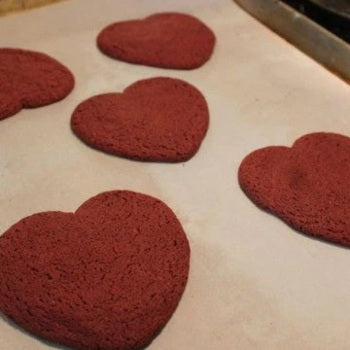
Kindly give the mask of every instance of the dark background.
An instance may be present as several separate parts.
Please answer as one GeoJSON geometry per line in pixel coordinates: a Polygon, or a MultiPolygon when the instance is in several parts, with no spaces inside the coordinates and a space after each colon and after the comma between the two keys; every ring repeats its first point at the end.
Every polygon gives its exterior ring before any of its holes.
{"type": "Polygon", "coordinates": [[[316,5],[307,0],[281,0],[284,2],[293,7],[313,20],[329,30],[349,43],[350,43],[350,20],[342,16],[336,14],[323,8],[316,5]]]}

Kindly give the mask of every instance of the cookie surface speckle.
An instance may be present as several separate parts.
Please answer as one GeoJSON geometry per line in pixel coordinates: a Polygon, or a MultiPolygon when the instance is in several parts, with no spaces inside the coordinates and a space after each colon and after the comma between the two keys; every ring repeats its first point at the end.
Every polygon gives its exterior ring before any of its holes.
{"type": "Polygon", "coordinates": [[[251,153],[241,163],[239,171],[239,181],[242,189],[254,203],[279,217],[296,229],[310,235],[345,246],[350,246],[350,215],[348,209],[350,205],[350,138],[341,135],[329,133],[314,133],[303,136],[296,141],[291,148],[279,146],[273,146],[264,148],[251,153]]]}
{"type": "Polygon", "coordinates": [[[109,153],[128,158],[146,161],[180,162],[190,159],[198,150],[207,130],[209,123],[209,114],[207,104],[202,94],[193,86],[181,80],[169,78],[153,78],[139,81],[131,85],[121,93],[112,93],[95,96],[81,103],[72,114],[71,123],[72,130],[83,141],[93,147],[109,153]]]}
{"type": "Polygon", "coordinates": [[[71,72],[59,62],[45,54],[27,50],[4,48],[0,48],[0,120],[15,114],[23,108],[30,108],[37,107],[53,103],[62,99],[70,93],[74,86],[74,78],[71,72]]]}
{"type": "Polygon", "coordinates": [[[114,58],[127,62],[165,68],[184,69],[194,69],[204,64],[211,57],[215,43],[215,35],[205,24],[195,17],[186,14],[176,13],[158,13],[141,20],[132,20],[114,23],[104,28],[98,36],[97,41],[98,46],[102,52],[114,58]]]}
{"type": "Polygon", "coordinates": [[[21,220],[6,231],[0,238],[0,310],[23,328],[45,339],[78,349],[95,350],[124,350],[139,349],[149,344],[167,322],[176,308],[186,285],[188,275],[190,251],[186,236],[175,214],[161,201],[146,195],[128,191],[113,191],[100,194],[83,203],[75,213],[51,212],[38,213],[21,220]]]}

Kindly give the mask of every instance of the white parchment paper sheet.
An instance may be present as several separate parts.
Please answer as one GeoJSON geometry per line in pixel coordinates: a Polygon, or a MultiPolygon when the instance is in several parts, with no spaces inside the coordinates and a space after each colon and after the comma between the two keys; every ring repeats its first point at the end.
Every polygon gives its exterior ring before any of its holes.
{"type": "MultiPolygon", "coordinates": [[[[315,131],[332,131],[350,135],[350,91],[347,85],[249,16],[230,0],[71,0],[56,5],[0,19],[0,47],[21,47],[48,53],[66,64],[76,75],[76,88],[64,101],[43,108],[27,110],[0,122],[0,233],[26,215],[47,210],[73,211],[85,200],[99,192],[114,189],[128,189],[142,192],[161,198],[176,212],[190,239],[192,254],[190,278],[183,298],[175,314],[164,330],[149,348],[155,350],[328,349],[350,349],[350,250],[311,239],[295,232],[278,219],[256,208],[241,192],[236,179],[237,169],[243,157],[252,150],[272,144],[289,145],[302,134],[315,131]],[[181,78],[198,87],[207,98],[211,115],[210,129],[198,154],[185,164],[158,164],[135,162],[108,155],[85,146],[70,132],[70,114],[78,103],[94,94],[122,90],[136,80],[155,76],[167,76],[181,78]],[[212,59],[202,68],[192,71],[178,71],[144,67],[115,61],[101,54],[95,46],[95,37],[101,28],[113,21],[142,17],[161,11],[181,11],[194,14],[207,23],[216,33],[217,45],[212,59]]],[[[21,331],[0,318],[0,350],[40,350],[55,348],[21,331]]]]}

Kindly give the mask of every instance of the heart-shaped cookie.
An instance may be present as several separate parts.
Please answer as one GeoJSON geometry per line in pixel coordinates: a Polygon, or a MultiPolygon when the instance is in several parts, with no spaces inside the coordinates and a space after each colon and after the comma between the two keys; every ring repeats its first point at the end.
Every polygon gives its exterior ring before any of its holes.
{"type": "Polygon", "coordinates": [[[209,122],[209,114],[207,104],[202,94],[193,86],[181,80],[169,78],[153,78],[136,82],[120,93],[111,93],[95,96],[81,103],[74,111],[71,120],[71,128],[80,139],[95,148],[127,158],[149,161],[178,162],[187,160],[193,156],[198,150],[207,130],[209,122]]]}
{"type": "Polygon", "coordinates": [[[349,211],[350,203],[350,138],[341,135],[329,133],[314,133],[303,136],[296,141],[291,148],[279,146],[267,147],[256,151],[247,156],[240,165],[239,174],[239,181],[242,188],[249,198],[259,206],[269,211],[284,220],[294,228],[310,235],[346,246],[350,246],[350,215],[349,211]]]}
{"type": "Polygon", "coordinates": [[[167,322],[176,308],[185,287],[188,275],[190,251],[187,239],[179,221],[171,210],[161,201],[146,195],[128,191],[113,191],[100,194],[86,201],[75,213],[49,212],[38,213],[21,220],[0,236],[0,310],[24,329],[45,339],[78,349],[95,350],[120,350],[139,349],[149,344],[167,322]]]}
{"type": "Polygon", "coordinates": [[[71,72],[64,66],[53,58],[41,53],[25,50],[18,49],[2,48],[0,51],[0,120],[15,114],[23,108],[30,108],[37,107],[53,103],[62,99],[70,93],[74,86],[74,78],[71,72]]]}
{"type": "Polygon", "coordinates": [[[214,48],[215,42],[215,35],[205,24],[195,17],[186,14],[176,13],[158,13],[141,20],[132,20],[114,23],[102,30],[97,39],[98,46],[102,52],[112,57],[126,62],[166,68],[183,69],[191,69],[199,67],[209,60],[214,48]]]}

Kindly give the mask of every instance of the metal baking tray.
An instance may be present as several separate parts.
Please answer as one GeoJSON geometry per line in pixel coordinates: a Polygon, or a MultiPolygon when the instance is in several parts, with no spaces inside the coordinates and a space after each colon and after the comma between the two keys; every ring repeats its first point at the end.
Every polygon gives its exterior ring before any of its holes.
{"type": "MultiPolygon", "coordinates": [[[[237,181],[237,171],[242,158],[255,149],[271,145],[290,145],[303,134],[316,131],[328,131],[350,135],[350,90],[348,85],[250,16],[231,0],[69,0],[34,10],[0,18],[0,46],[24,48],[44,52],[54,57],[71,69],[77,79],[75,89],[62,101],[42,108],[26,109],[14,116],[0,121],[0,234],[21,218],[38,212],[52,210],[73,211],[85,200],[100,192],[115,189],[127,189],[152,195],[162,200],[172,208],[183,225],[191,244],[191,264],[188,284],[178,308],[168,324],[147,350],[297,350],[350,350],[350,268],[350,251],[297,233],[280,220],[258,209],[242,192],[237,181]],[[198,153],[189,162],[173,164],[138,162],[109,155],[87,147],[70,130],[70,114],[81,101],[96,94],[121,91],[137,80],[157,76],[165,76],[183,79],[199,88],[206,98],[210,112],[210,127],[198,153]],[[189,71],[171,70],[134,65],[114,60],[100,53],[95,40],[100,29],[112,22],[144,17],[156,12],[185,12],[195,15],[213,29],[218,40],[212,57],[203,67],[189,71]]],[[[0,350],[60,350],[64,348],[42,341],[21,330],[0,315],[0,350]]]]}
{"type": "MultiPolygon", "coordinates": [[[[282,1],[276,0],[235,0],[241,7],[294,45],[342,78],[349,82],[350,78],[350,45],[346,42],[290,6],[282,1]]],[[[337,2],[338,6],[334,7],[334,2],[323,0],[312,0],[313,3],[327,11],[343,17],[348,17],[346,9],[349,10],[349,5],[345,1],[337,2]]]]}

